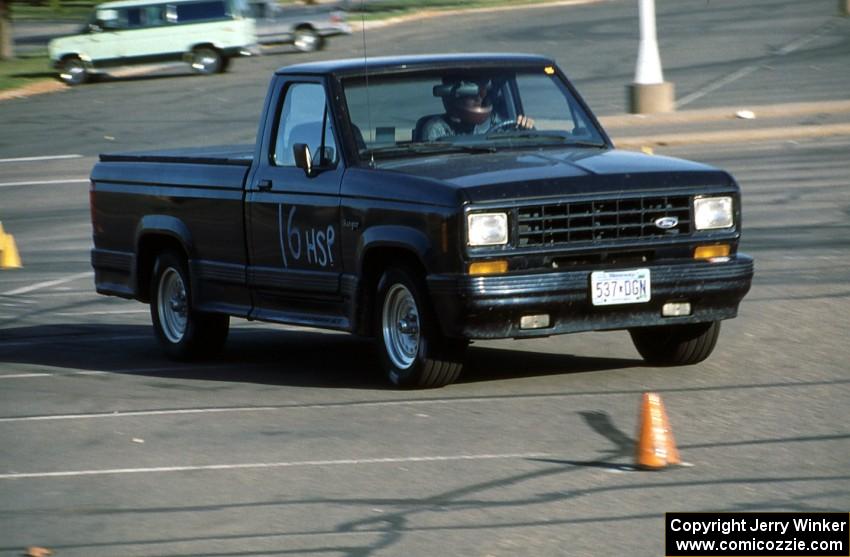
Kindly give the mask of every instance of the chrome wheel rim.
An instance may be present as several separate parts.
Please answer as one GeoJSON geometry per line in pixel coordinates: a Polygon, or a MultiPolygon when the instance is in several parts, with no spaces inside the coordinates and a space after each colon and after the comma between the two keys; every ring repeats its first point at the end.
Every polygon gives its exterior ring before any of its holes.
{"type": "Polygon", "coordinates": [[[168,341],[175,344],[180,342],[185,334],[188,320],[188,307],[185,286],[181,276],[174,268],[168,267],[161,276],[158,291],[157,307],[161,330],[168,341]]]}
{"type": "Polygon", "coordinates": [[[297,32],[296,34],[294,43],[296,48],[301,51],[308,52],[315,50],[318,43],[318,37],[314,34],[310,32],[297,32]]]}
{"type": "Polygon", "coordinates": [[[218,57],[212,52],[205,50],[195,52],[192,65],[193,69],[203,73],[211,73],[213,72],[218,61],[218,57]]]}
{"type": "Polygon", "coordinates": [[[81,83],[85,74],[85,69],[82,64],[76,61],[68,62],[64,65],[63,71],[60,75],[61,79],[67,83],[76,84],[81,83]]]}
{"type": "Polygon", "coordinates": [[[382,324],[383,338],[387,353],[393,365],[399,369],[406,369],[412,366],[416,360],[418,354],[420,341],[420,321],[419,314],[414,297],[404,285],[394,284],[386,294],[382,315],[382,324]]]}

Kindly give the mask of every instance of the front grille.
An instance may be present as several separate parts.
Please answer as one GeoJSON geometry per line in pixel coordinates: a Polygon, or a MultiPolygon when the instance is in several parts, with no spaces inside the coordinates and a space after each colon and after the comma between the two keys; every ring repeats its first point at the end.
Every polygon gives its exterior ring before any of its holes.
{"type": "Polygon", "coordinates": [[[518,209],[518,247],[550,246],[588,242],[592,243],[624,239],[649,239],[691,234],[690,205],[690,196],[650,196],[646,197],[525,206],[518,209]],[[676,225],[668,229],[659,228],[655,223],[661,217],[675,217],[679,220],[676,225]]]}

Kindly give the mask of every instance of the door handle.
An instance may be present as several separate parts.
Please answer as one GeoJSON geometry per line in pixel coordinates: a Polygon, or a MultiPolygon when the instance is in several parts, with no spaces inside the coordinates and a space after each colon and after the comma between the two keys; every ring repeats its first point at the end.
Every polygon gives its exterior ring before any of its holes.
{"type": "Polygon", "coordinates": [[[263,179],[265,180],[260,180],[257,185],[258,190],[263,191],[268,191],[272,189],[272,181],[267,179],[263,179]]]}

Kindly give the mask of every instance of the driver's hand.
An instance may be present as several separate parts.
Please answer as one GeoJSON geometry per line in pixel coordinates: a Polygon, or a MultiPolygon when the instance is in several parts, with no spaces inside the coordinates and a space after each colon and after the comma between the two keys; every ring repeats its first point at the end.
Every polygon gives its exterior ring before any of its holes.
{"type": "Polygon", "coordinates": [[[532,129],[534,126],[534,119],[530,117],[523,115],[519,115],[517,118],[517,127],[521,129],[532,129]]]}

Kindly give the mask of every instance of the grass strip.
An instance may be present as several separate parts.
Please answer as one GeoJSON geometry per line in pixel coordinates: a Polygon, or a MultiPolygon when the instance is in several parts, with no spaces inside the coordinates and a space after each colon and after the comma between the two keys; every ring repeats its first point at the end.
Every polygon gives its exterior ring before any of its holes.
{"type": "Polygon", "coordinates": [[[12,60],[0,61],[0,90],[12,89],[22,87],[33,83],[50,79],[55,79],[56,73],[50,70],[48,58],[45,54],[26,54],[12,60]]]}

